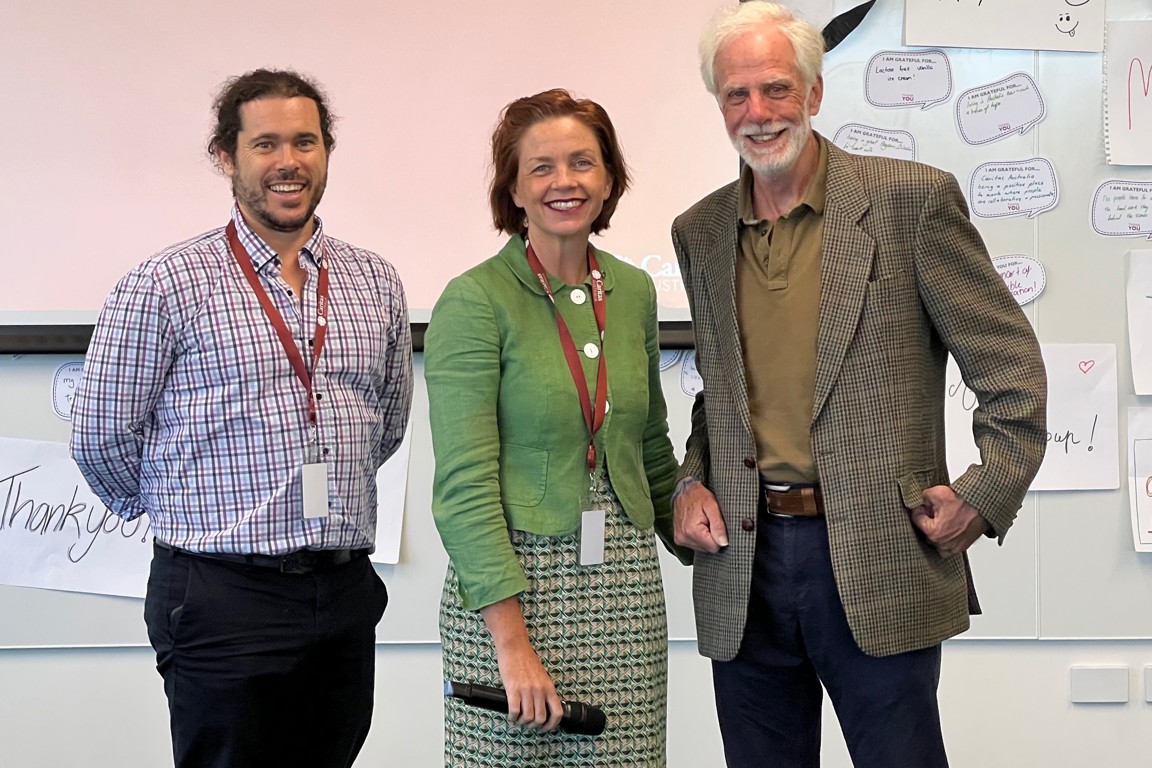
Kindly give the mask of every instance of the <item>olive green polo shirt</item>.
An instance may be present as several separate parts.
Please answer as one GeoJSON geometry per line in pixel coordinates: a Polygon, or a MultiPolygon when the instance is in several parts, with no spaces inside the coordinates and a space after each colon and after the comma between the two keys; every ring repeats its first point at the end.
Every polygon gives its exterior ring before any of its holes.
{"type": "Polygon", "coordinates": [[[819,481],[811,448],[810,428],[814,394],[821,280],[821,262],[828,154],[825,141],[813,133],[821,151],[816,174],[797,207],[775,221],[756,220],[752,200],[753,175],[745,166],[739,183],[739,249],[736,267],[736,309],[743,354],[752,428],[756,442],[760,477],[776,482],[815,483],[819,481]]]}

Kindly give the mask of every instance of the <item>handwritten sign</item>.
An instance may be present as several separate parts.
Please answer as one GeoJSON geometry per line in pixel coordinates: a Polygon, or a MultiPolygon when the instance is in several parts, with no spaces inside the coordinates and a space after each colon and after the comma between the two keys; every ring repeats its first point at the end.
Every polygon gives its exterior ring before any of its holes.
{"type": "Polygon", "coordinates": [[[1152,553],[1152,408],[1129,407],[1128,412],[1128,433],[1129,445],[1128,468],[1128,484],[1133,542],[1136,551],[1152,553]]]}
{"type": "Polygon", "coordinates": [[[993,264],[1019,305],[1024,306],[1039,297],[1045,289],[1046,277],[1044,266],[1036,259],[1020,255],[1006,255],[993,258],[993,264]]]}
{"type": "Polygon", "coordinates": [[[1038,87],[1030,76],[1021,71],[999,81],[963,91],[956,101],[955,114],[959,131],[964,141],[971,145],[978,145],[995,141],[1016,133],[1023,134],[1045,117],[1046,107],[1038,87]]]}
{"type": "MultiPolygon", "coordinates": [[[[134,597],[144,597],[152,551],[152,530],[146,515],[127,522],[112,513],[90,490],[63,443],[0,438],[0,584],[134,597]]],[[[398,563],[411,441],[409,430],[403,443],[378,473],[378,522],[374,562],[398,563]]]]}
{"type": "Polygon", "coordinates": [[[952,76],[950,63],[946,54],[938,49],[914,52],[898,51],[882,51],[873,56],[866,69],[865,80],[865,94],[868,101],[875,106],[884,108],[917,107],[927,109],[948,99],[952,90],[952,76]]]}
{"type": "Polygon", "coordinates": [[[1152,21],[1110,21],[1107,25],[1107,43],[1105,53],[1105,144],[1108,163],[1116,165],[1152,165],[1152,142],[1148,141],[1152,133],[1152,44],[1152,21]]]}
{"type": "MultiPolygon", "coordinates": [[[[1048,379],[1047,448],[1042,465],[1030,489],[1039,491],[1093,489],[1114,489],[1119,487],[1119,438],[1117,409],[1116,349],[1112,344],[1045,344],[1042,349],[1048,379]]],[[[978,404],[978,398],[965,384],[954,361],[950,359],[947,372],[945,413],[947,461],[951,478],[956,478],[971,465],[982,462],[972,434],[972,413],[978,404]]]]}
{"type": "Polygon", "coordinates": [[[408,474],[411,453],[412,431],[410,421],[400,445],[395,452],[378,470],[376,475],[377,493],[377,525],[374,551],[370,554],[370,560],[375,563],[394,564],[399,563],[403,526],[408,474]]]}
{"type": "Polygon", "coordinates": [[[694,398],[698,392],[703,391],[703,382],[696,365],[696,354],[694,350],[692,351],[687,351],[684,356],[681,369],[680,386],[683,393],[686,397],[694,398]]]}
{"type": "Polygon", "coordinates": [[[833,144],[848,152],[865,155],[876,155],[912,161],[916,160],[916,141],[912,134],[906,131],[877,128],[857,123],[848,123],[840,128],[833,137],[833,144]]]}
{"type": "Polygon", "coordinates": [[[982,163],[974,170],[969,181],[969,200],[973,214],[982,218],[994,218],[1020,216],[1032,218],[1056,205],[1060,196],[1055,172],[1051,162],[1043,158],[1033,158],[1023,161],[982,163]]]}
{"type": "Polygon", "coordinates": [[[1099,52],[1103,49],[1105,0],[905,0],[905,44],[910,45],[924,45],[957,47],[1099,52]]]}
{"type": "Polygon", "coordinates": [[[0,438],[0,584],[138,597],[143,597],[152,553],[150,524],[146,515],[129,522],[114,515],[90,491],[64,444],[0,438]]]}
{"type": "Polygon", "coordinates": [[[1116,237],[1145,237],[1152,240],[1152,182],[1113,179],[1105,182],[1098,187],[1093,198],[1091,212],[1091,223],[1094,230],[1101,235],[1116,237]]]}
{"type": "Polygon", "coordinates": [[[1134,250],[1128,253],[1128,272],[1126,288],[1126,302],[1129,346],[1134,392],[1139,395],[1152,394],[1152,250],[1134,250]]]}

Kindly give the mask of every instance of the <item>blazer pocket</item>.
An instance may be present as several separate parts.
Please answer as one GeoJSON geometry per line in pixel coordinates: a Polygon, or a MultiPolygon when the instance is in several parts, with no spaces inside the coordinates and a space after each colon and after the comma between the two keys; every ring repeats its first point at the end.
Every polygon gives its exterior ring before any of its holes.
{"type": "Polygon", "coordinates": [[[899,489],[903,505],[910,511],[920,506],[923,501],[923,491],[932,486],[932,473],[928,471],[917,471],[906,474],[898,480],[899,489]]]}
{"type": "Polygon", "coordinates": [[[548,452],[537,448],[506,443],[501,445],[500,478],[501,495],[504,502],[511,505],[529,507],[539,505],[545,494],[547,482],[548,452]]]}

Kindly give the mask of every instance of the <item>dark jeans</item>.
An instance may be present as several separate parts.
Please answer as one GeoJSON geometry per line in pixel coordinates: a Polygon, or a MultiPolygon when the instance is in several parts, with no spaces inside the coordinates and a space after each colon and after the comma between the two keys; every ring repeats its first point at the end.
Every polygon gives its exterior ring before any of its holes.
{"type": "Polygon", "coordinates": [[[862,653],[851,634],[833,578],[825,518],[783,518],[761,512],[758,520],[757,543],[747,625],[739,654],[733,661],[712,663],[717,707],[727,763],[730,768],[814,768],[820,764],[822,684],[829,692],[855,768],[947,768],[937,700],[941,652],[940,645],[894,656],[875,657],[862,653]]]}
{"type": "Polygon", "coordinates": [[[373,708],[375,628],[387,604],[387,591],[365,555],[339,566],[304,574],[283,574],[273,569],[211,560],[155,548],[145,604],[145,620],[169,703],[175,767],[180,768],[305,768],[345,768],[351,766],[366,737],[373,708]]]}

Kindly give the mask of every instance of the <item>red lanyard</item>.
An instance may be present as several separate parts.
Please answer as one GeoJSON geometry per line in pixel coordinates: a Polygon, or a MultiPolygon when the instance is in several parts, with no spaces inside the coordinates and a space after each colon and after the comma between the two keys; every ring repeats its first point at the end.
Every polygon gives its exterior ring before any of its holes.
{"type": "MultiPolygon", "coordinates": [[[[305,387],[310,421],[313,426],[317,426],[317,411],[313,389],[313,379],[285,321],[273,304],[260,282],[251,258],[238,238],[235,223],[230,221],[226,229],[231,251],[261,304],[277,335],[297,376],[305,387]]],[[[317,289],[317,314],[311,370],[315,371],[323,347],[327,325],[329,277],[327,265],[323,262],[319,266],[319,277],[317,289]]]]}
{"type": "Polygon", "coordinates": [[[588,246],[588,259],[592,280],[592,298],[594,313],[599,333],[600,349],[596,389],[596,400],[594,409],[575,343],[559,310],[545,270],[529,242],[527,249],[527,261],[553,305],[563,351],[577,390],[584,417],[590,436],[587,458],[587,464],[590,475],[595,472],[596,464],[595,435],[604,422],[607,402],[607,375],[603,343],[606,320],[605,293],[603,279],[592,246],[588,246]]]}

